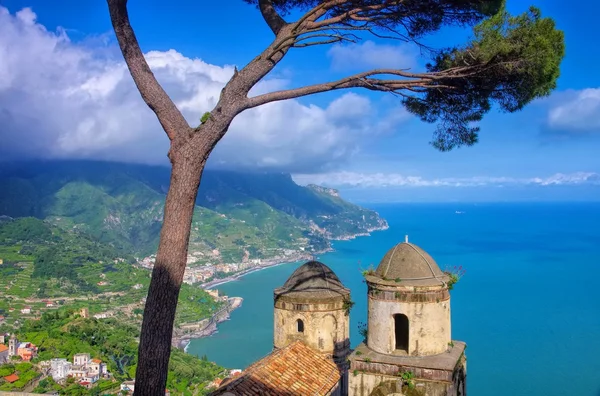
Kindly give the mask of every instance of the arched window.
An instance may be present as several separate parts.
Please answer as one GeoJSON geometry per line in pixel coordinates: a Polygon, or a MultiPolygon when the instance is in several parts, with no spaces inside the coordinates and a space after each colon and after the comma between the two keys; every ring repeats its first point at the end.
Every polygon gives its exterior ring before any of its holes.
{"type": "Polygon", "coordinates": [[[300,319],[299,319],[296,321],[297,325],[297,331],[300,332],[304,332],[304,324],[302,320],[300,319]]]}
{"type": "Polygon", "coordinates": [[[395,349],[398,350],[405,351],[408,355],[409,337],[409,322],[407,316],[402,314],[394,314],[395,339],[395,349]]]}

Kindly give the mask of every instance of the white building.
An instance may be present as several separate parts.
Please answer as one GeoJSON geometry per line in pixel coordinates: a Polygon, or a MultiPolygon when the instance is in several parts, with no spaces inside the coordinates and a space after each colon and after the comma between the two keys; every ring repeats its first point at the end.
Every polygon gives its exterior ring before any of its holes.
{"type": "Polygon", "coordinates": [[[87,375],[88,371],[84,368],[86,367],[80,366],[72,365],[69,371],[68,372],[68,376],[70,376],[79,380],[83,380],[87,375]]]}
{"type": "Polygon", "coordinates": [[[50,360],[50,365],[51,369],[50,374],[55,381],[63,379],[67,377],[71,368],[71,363],[63,358],[56,358],[50,360]]]}
{"type": "Polygon", "coordinates": [[[85,376],[83,376],[80,382],[89,382],[90,384],[94,384],[99,379],[99,375],[97,373],[95,374],[89,371],[88,371],[85,376]]]}
{"type": "Polygon", "coordinates": [[[73,358],[73,364],[77,366],[86,366],[90,360],[90,354],[86,353],[78,353],[80,354],[75,354],[73,358]]]}
{"type": "Polygon", "coordinates": [[[103,376],[108,374],[107,367],[105,363],[98,359],[92,359],[88,364],[88,368],[90,372],[91,373],[96,374],[100,376],[103,376]]]}

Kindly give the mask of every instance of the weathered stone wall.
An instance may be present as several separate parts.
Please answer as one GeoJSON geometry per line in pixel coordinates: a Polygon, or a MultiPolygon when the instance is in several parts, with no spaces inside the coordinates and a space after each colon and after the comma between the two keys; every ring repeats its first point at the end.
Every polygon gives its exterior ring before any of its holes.
{"type": "Polygon", "coordinates": [[[278,301],[275,305],[274,312],[274,347],[279,348],[284,347],[297,340],[301,340],[314,349],[326,353],[333,353],[349,348],[349,320],[342,299],[338,301],[326,303],[295,303],[278,301]],[[298,320],[302,321],[304,329],[303,333],[298,331],[298,320]]]}
{"type": "Polygon", "coordinates": [[[427,396],[466,396],[466,361],[463,355],[453,371],[413,368],[409,369],[416,375],[413,380],[414,388],[403,394],[402,389],[403,382],[399,375],[399,367],[374,363],[352,362],[349,374],[349,396],[382,396],[386,395],[427,396]]]}
{"type": "Polygon", "coordinates": [[[407,316],[409,325],[408,346],[408,355],[413,356],[425,356],[438,354],[446,351],[451,340],[450,299],[446,291],[422,293],[410,293],[385,290],[370,287],[368,298],[368,347],[380,353],[391,354],[395,353],[395,331],[394,314],[403,314],[407,316]]]}

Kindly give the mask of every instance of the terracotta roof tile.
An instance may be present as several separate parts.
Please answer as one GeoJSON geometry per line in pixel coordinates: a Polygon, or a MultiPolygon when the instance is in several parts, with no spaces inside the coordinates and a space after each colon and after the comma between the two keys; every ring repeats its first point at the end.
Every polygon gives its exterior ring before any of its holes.
{"type": "Polygon", "coordinates": [[[0,352],[4,352],[4,351],[8,350],[8,347],[4,346],[6,345],[0,344],[0,352]]]}
{"type": "Polygon", "coordinates": [[[315,351],[300,341],[296,341],[284,348],[275,351],[250,366],[239,376],[225,380],[219,388],[210,394],[212,396],[223,395],[229,391],[237,396],[316,396],[327,395],[340,380],[340,374],[337,367],[332,359],[315,351]]]}
{"type": "Polygon", "coordinates": [[[18,375],[14,374],[12,374],[3,378],[10,383],[16,382],[19,378],[18,375]]]}

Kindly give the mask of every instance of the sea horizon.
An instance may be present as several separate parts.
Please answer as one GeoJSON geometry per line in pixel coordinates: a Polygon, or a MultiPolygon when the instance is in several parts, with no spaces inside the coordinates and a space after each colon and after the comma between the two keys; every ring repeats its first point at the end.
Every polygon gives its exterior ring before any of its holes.
{"type": "MultiPolygon", "coordinates": [[[[354,348],[361,340],[358,331],[358,322],[366,322],[366,286],[362,281],[361,269],[376,265],[386,252],[407,235],[410,241],[430,253],[442,269],[460,264],[468,271],[451,292],[452,339],[467,342],[468,376],[467,387],[472,394],[486,396],[514,395],[543,396],[561,395],[596,396],[600,395],[600,364],[597,358],[600,354],[600,300],[589,293],[597,286],[593,275],[600,268],[600,253],[597,247],[600,240],[600,202],[481,203],[404,203],[367,205],[388,220],[391,228],[349,241],[333,241],[335,251],[319,255],[321,261],[332,268],[351,292],[355,305],[350,314],[351,344],[354,348]],[[557,384],[558,377],[566,379],[557,384]]],[[[218,332],[210,337],[192,340],[187,349],[190,354],[204,355],[227,368],[243,368],[268,354],[272,350],[273,316],[272,290],[283,283],[301,262],[264,269],[217,287],[224,295],[244,297],[243,306],[232,313],[229,321],[220,324],[218,332]]]]}

